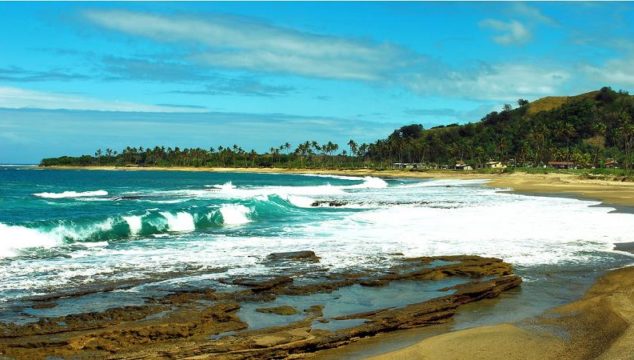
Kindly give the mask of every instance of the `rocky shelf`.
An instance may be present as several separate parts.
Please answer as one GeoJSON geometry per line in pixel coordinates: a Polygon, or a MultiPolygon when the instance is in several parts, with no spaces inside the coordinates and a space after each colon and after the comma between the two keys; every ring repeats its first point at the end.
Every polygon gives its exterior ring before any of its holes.
{"type": "MultiPolygon", "coordinates": [[[[164,296],[147,298],[143,305],[117,307],[98,312],[77,313],[60,316],[40,317],[38,321],[26,323],[0,323],[0,354],[11,358],[42,359],[49,357],[84,359],[104,358],[113,359],[201,358],[242,359],[274,359],[310,353],[341,346],[362,338],[396,330],[427,326],[449,321],[461,305],[487,298],[495,298],[502,292],[520,285],[521,278],[513,274],[511,265],[499,259],[474,256],[451,256],[408,258],[397,256],[391,268],[375,271],[323,272],[318,276],[306,273],[305,263],[319,263],[319,257],[312,251],[272,254],[262,261],[271,266],[278,264],[286,269],[298,262],[298,268],[285,275],[242,277],[228,277],[221,279],[224,289],[210,283],[209,287],[174,291],[164,296]]],[[[30,307],[39,311],[52,311],[64,298],[47,298],[45,303],[34,301],[30,307]]]]}

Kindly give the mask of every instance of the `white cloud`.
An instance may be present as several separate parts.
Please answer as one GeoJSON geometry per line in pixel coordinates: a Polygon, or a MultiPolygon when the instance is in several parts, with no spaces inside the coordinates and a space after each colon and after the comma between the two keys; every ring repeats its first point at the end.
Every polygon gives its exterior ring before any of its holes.
{"type": "MultiPolygon", "coordinates": [[[[183,108],[178,108],[171,106],[150,105],[121,101],[110,101],[61,93],[37,91],[27,89],[12,87],[0,87],[0,108],[19,109],[29,108],[48,109],[85,110],[108,111],[135,112],[183,112],[183,108]]],[[[192,109],[188,111],[205,111],[201,109],[192,109]]]]}
{"type": "Polygon", "coordinates": [[[532,38],[532,34],[528,28],[517,20],[511,20],[507,22],[494,19],[486,19],[480,22],[481,27],[492,29],[502,34],[493,37],[494,41],[502,45],[514,45],[526,43],[532,38]]]}
{"type": "MultiPolygon", "coordinates": [[[[457,69],[400,46],[339,37],[319,35],[266,24],[245,18],[226,16],[208,16],[204,19],[182,16],[161,15],[138,12],[111,10],[93,10],[85,13],[89,20],[108,29],[161,42],[168,42],[190,51],[186,59],[210,66],[264,72],[285,73],[310,77],[367,81],[406,88],[418,94],[493,100],[513,100],[519,97],[533,97],[556,94],[571,76],[567,71],[526,64],[497,64],[474,69],[457,69]]],[[[498,43],[506,45],[528,42],[532,35],[528,28],[517,20],[503,21],[492,19],[481,21],[480,26],[501,32],[493,38],[498,43]]],[[[521,5],[518,9],[526,14],[522,18],[532,17],[547,21],[538,10],[521,5]]]]}
{"type": "Polygon", "coordinates": [[[313,34],[256,22],[245,18],[210,16],[205,19],[187,17],[169,16],[117,10],[93,10],[84,13],[89,20],[103,27],[129,34],[149,38],[155,41],[194,45],[196,49],[190,58],[209,65],[250,70],[289,73],[308,76],[341,79],[364,80],[377,80],[385,76],[386,71],[407,65],[412,57],[405,56],[407,51],[396,46],[313,34]]]}
{"type": "Polygon", "coordinates": [[[548,68],[544,66],[539,66],[515,64],[497,64],[470,71],[455,71],[448,73],[446,77],[440,78],[431,78],[420,75],[410,78],[408,84],[409,88],[418,93],[429,95],[439,92],[446,95],[454,95],[483,100],[493,99],[503,101],[513,101],[521,97],[534,98],[558,93],[563,85],[572,77],[568,71],[557,68],[548,68]]]}
{"type": "Polygon", "coordinates": [[[628,57],[630,58],[614,59],[610,60],[601,66],[595,66],[587,65],[583,67],[583,70],[596,80],[602,82],[606,85],[629,86],[634,86],[634,57],[628,57]]]}
{"type": "Polygon", "coordinates": [[[534,7],[522,2],[513,2],[511,9],[513,14],[520,16],[532,21],[542,23],[548,25],[554,26],[558,24],[556,20],[542,13],[540,9],[534,7]]]}

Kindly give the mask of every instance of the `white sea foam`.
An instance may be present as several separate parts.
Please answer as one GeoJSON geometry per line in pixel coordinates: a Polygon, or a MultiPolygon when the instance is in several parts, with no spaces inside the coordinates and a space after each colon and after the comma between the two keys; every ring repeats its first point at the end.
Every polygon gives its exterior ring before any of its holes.
{"type": "Polygon", "coordinates": [[[382,179],[375,177],[373,177],[367,176],[363,178],[363,183],[355,185],[346,186],[345,189],[375,189],[386,188],[388,187],[388,183],[382,179]]]}
{"type": "Polygon", "coordinates": [[[338,195],[345,194],[344,188],[328,184],[324,185],[306,186],[273,186],[237,188],[230,183],[222,185],[218,185],[215,190],[211,190],[202,195],[224,198],[237,198],[241,199],[275,195],[285,198],[290,195],[302,196],[321,195],[338,195]]]}
{"type": "Polygon", "coordinates": [[[219,210],[223,220],[223,225],[240,225],[248,223],[251,221],[248,217],[248,215],[252,210],[243,205],[235,204],[223,204],[219,210]]]}
{"type": "MultiPolygon", "coordinates": [[[[370,189],[379,189],[388,187],[388,183],[379,178],[367,176],[363,178],[357,177],[345,177],[347,180],[364,181],[360,184],[340,186],[328,184],[323,185],[301,186],[261,186],[237,187],[230,182],[222,184],[209,185],[205,185],[206,189],[190,189],[161,191],[154,193],[158,195],[186,197],[202,199],[213,198],[243,199],[256,198],[264,198],[272,195],[276,195],[286,199],[290,196],[334,196],[347,194],[347,190],[370,189]]],[[[336,175],[323,175],[323,177],[331,177],[344,178],[336,175]]]]}
{"type": "Polygon", "coordinates": [[[195,230],[195,225],[193,215],[185,211],[174,214],[167,212],[160,212],[161,215],[166,219],[168,228],[169,231],[182,232],[190,232],[195,230]]]}
{"type": "Polygon", "coordinates": [[[32,194],[37,197],[54,199],[69,198],[91,197],[102,196],[107,196],[108,192],[104,190],[97,190],[95,191],[88,191],[82,192],[70,191],[66,191],[59,193],[51,193],[49,192],[37,193],[32,194]]]}
{"type": "Polygon", "coordinates": [[[413,188],[436,187],[441,187],[464,186],[468,186],[479,185],[484,184],[490,181],[489,179],[471,179],[467,180],[457,179],[433,179],[435,180],[430,180],[418,182],[411,184],[405,184],[397,186],[403,188],[413,188]]]}
{"type": "Polygon", "coordinates": [[[362,177],[348,176],[339,175],[323,174],[299,174],[299,175],[312,177],[331,178],[343,180],[347,180],[356,181],[363,180],[363,178],[362,177]]]}
{"type": "Polygon", "coordinates": [[[97,197],[76,197],[77,201],[90,202],[102,202],[111,201],[113,200],[109,198],[97,197]]]}
{"type": "Polygon", "coordinates": [[[289,195],[285,199],[295,206],[300,207],[307,208],[312,207],[312,204],[316,201],[313,199],[308,197],[302,196],[293,195],[289,195]]]}
{"type": "Polygon", "coordinates": [[[131,235],[138,235],[140,232],[142,228],[142,216],[123,216],[124,221],[129,225],[131,235]]]}
{"type": "Polygon", "coordinates": [[[225,191],[230,191],[235,189],[235,188],[232,183],[233,182],[227,182],[227,183],[220,185],[212,185],[213,188],[225,191]]]}
{"type": "Polygon", "coordinates": [[[374,252],[399,251],[409,256],[464,254],[473,254],[499,257],[515,264],[530,266],[548,264],[591,262],[598,252],[611,251],[614,243],[634,241],[634,216],[630,214],[610,213],[610,208],[590,206],[598,203],[571,199],[532,197],[508,194],[493,194],[494,201],[486,199],[479,205],[442,209],[429,207],[397,206],[360,212],[341,219],[306,225],[301,232],[308,235],[317,236],[326,244],[332,239],[338,239],[339,251],[361,255],[374,252]]]}
{"type": "Polygon", "coordinates": [[[17,255],[21,249],[40,247],[41,248],[49,248],[58,245],[60,239],[54,235],[34,229],[21,226],[8,225],[0,223],[0,257],[9,257],[17,255]]]}

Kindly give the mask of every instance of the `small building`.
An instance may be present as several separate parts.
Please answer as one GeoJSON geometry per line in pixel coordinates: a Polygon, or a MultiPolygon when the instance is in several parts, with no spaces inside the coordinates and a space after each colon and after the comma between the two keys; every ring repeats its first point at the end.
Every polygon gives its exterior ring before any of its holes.
{"type": "Polygon", "coordinates": [[[489,168],[498,169],[502,169],[506,168],[506,164],[505,166],[501,161],[490,161],[486,163],[486,167],[489,168]]]}
{"type": "Polygon", "coordinates": [[[392,164],[392,168],[399,169],[423,169],[424,167],[422,163],[407,163],[397,162],[392,164]]]}
{"type": "Polygon", "coordinates": [[[551,167],[558,169],[572,169],[576,168],[576,166],[574,162],[566,161],[551,161],[547,164],[551,167]]]}
{"type": "Polygon", "coordinates": [[[605,165],[605,168],[618,168],[618,162],[616,160],[612,159],[607,159],[604,165],[605,165]]]}
{"type": "Polygon", "coordinates": [[[463,161],[462,160],[457,162],[456,163],[454,167],[455,170],[461,170],[466,171],[473,170],[473,167],[469,165],[468,165],[463,161]]]}

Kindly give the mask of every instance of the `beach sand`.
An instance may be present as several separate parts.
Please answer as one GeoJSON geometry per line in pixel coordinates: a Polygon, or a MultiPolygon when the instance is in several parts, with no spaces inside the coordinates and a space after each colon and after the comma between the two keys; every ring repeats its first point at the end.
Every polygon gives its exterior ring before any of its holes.
{"type": "Polygon", "coordinates": [[[630,267],[612,271],[601,278],[581,300],[552,310],[537,318],[517,324],[504,324],[480,327],[448,333],[428,338],[414,345],[371,358],[375,360],[418,359],[504,359],[508,360],[525,359],[634,359],[634,268],[630,267]]]}

